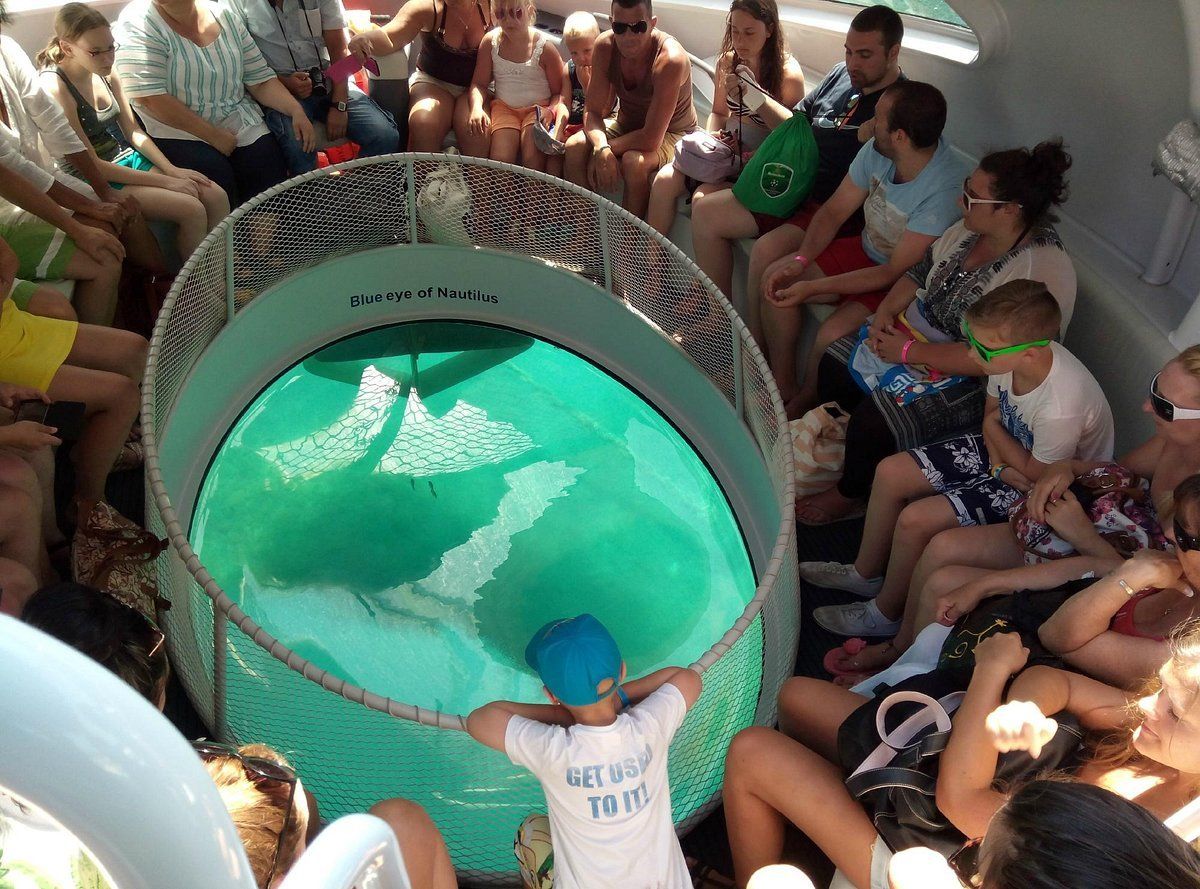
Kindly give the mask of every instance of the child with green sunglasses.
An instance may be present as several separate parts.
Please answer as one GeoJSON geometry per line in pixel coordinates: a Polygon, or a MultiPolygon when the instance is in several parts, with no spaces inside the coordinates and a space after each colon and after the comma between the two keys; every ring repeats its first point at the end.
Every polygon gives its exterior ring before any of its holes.
{"type": "MultiPolygon", "coordinates": [[[[982,296],[964,315],[963,331],[973,358],[987,377],[987,403],[981,431],[888,457],[878,468],[870,499],[863,541],[855,564],[801,563],[801,576],[810,582],[868,595],[879,590],[874,602],[816,608],[813,619],[828,630],[847,636],[892,636],[900,627],[915,562],[936,533],[955,527],[1001,523],[1046,467],[1062,459],[1109,460],[1114,438],[1112,414],[1100,386],[1080,361],[1055,340],[1061,325],[1061,308],[1043,283],[1015,279],[982,296]]],[[[827,660],[832,672],[844,660],[836,649],[827,660]]]]}

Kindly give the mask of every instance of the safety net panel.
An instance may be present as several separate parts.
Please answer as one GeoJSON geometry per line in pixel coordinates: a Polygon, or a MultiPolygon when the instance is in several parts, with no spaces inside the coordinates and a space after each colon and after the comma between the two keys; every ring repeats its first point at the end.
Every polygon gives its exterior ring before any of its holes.
{"type": "MultiPolygon", "coordinates": [[[[168,489],[161,474],[158,448],[181,388],[213,339],[251,300],[297,271],[348,253],[414,243],[491,248],[537,257],[593,282],[681,349],[740,414],[756,444],[777,498],[779,533],[767,560],[759,562],[754,598],[733,625],[700,660],[706,689],[671,745],[669,768],[675,821],[684,831],[718,804],[727,745],[739,729],[775,719],[777,691],[794,664],[799,615],[794,532],[789,520],[792,497],[791,444],[782,408],[761,355],[727,303],[680,250],[601,197],[556,179],[500,164],[435,155],[399,155],[344,164],[294,179],[241,207],[209,236],[179,275],[156,328],[144,391],[143,422],[147,453],[147,515],[150,528],[173,543],[158,565],[160,587],[173,603],[165,618],[173,661],[201,716],[228,741],[266,743],[288,754],[320,801],[324,819],[364,810],[381,799],[401,795],[423,804],[445,836],[459,874],[470,883],[511,884],[516,876],[511,842],[521,820],[546,806],[535,778],[467,737],[459,714],[423,710],[350,684],[272,638],[223,593],[196,556],[175,510],[185,492],[168,489]]],[[[291,442],[280,460],[298,477],[321,470],[329,444],[311,436],[291,442]]],[[[473,438],[474,427],[445,426],[446,440],[405,458],[435,471],[461,438],[473,438]]],[[[356,441],[356,413],[351,409],[340,428],[315,434],[356,441]]],[[[521,442],[493,441],[494,448],[520,448],[521,442]]]]}

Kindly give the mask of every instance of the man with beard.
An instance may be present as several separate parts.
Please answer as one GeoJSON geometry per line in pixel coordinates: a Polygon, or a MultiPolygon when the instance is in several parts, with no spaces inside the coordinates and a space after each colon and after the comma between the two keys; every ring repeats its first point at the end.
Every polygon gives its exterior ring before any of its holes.
{"type": "Polygon", "coordinates": [[[673,161],[675,144],[698,125],[693,103],[690,60],[679,41],[657,28],[650,0],[614,0],[611,7],[612,31],[602,34],[596,41],[593,55],[592,76],[586,90],[584,129],[567,140],[564,174],[568,180],[602,193],[613,192],[624,182],[623,206],[639,218],[646,214],[652,180],[660,167],[673,161]],[[616,119],[606,119],[616,102],[616,119]]]}
{"type": "MultiPolygon", "coordinates": [[[[794,219],[782,219],[748,211],[729,190],[709,194],[693,203],[692,218],[694,253],[698,265],[726,295],[732,295],[733,244],[737,239],[760,236],[785,225],[777,256],[798,247],[815,211],[838,189],[861,145],[870,138],[876,104],[885,89],[903,77],[898,62],[904,26],[899,15],[888,7],[878,5],[862,10],[853,19],[845,41],[845,62],[837,64],[817,87],[806,95],[794,112],[732,74],[727,80],[726,90],[759,115],[772,130],[797,112],[809,118],[819,154],[817,174],[808,200],[794,219]]],[[[844,234],[856,233],[862,225],[861,212],[849,218],[844,234]]],[[[762,270],[751,268],[751,294],[756,294],[762,270]]],[[[752,329],[757,314],[752,307],[752,329]]]]}
{"type": "Polygon", "coordinates": [[[805,380],[806,388],[815,386],[817,364],[825,348],[836,339],[854,332],[874,313],[893,284],[923,257],[931,244],[961,216],[959,200],[969,169],[940,137],[946,121],[946,99],[933,85],[904,79],[891,85],[878,100],[873,123],[874,137],[859,150],[839,188],[809,220],[792,219],[778,230],[779,235],[761,238],[752,252],[752,264],[764,269],[761,288],[749,293],[751,305],[758,301],[769,363],[785,402],[797,413],[810,408],[811,393],[800,390],[796,376],[796,357],[805,303],[825,303],[839,306],[818,331],[805,380]],[[838,237],[840,229],[861,207],[865,222],[861,236],[838,237]]]}

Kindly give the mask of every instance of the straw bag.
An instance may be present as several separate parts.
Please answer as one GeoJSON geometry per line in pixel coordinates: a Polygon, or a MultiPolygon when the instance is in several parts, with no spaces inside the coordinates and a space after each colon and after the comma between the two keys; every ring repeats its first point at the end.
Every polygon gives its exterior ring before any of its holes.
{"type": "Polygon", "coordinates": [[[829,402],[811,410],[798,420],[792,420],[789,425],[792,436],[797,497],[812,495],[829,489],[841,478],[844,467],[846,433],[849,417],[836,402],[829,402]]]}
{"type": "Polygon", "coordinates": [[[472,242],[464,222],[471,209],[471,195],[461,163],[448,163],[430,172],[425,178],[418,191],[416,199],[417,214],[429,240],[434,243],[455,246],[470,246],[472,242]]]}
{"type": "Polygon", "coordinates": [[[77,528],[72,547],[72,573],[76,582],[105,591],[124,604],[135,609],[157,626],[159,612],[169,609],[171,603],[159,595],[154,564],[157,557],[166,547],[167,541],[156,537],[123,516],[110,505],[102,501],[97,503],[77,528]]]}

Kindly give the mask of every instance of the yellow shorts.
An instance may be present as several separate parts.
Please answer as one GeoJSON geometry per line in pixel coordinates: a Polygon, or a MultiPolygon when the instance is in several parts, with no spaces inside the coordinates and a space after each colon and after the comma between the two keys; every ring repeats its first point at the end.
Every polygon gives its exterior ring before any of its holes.
{"type": "Polygon", "coordinates": [[[0,310],[0,380],[18,385],[29,386],[45,392],[72,349],[78,329],[78,322],[37,316],[21,310],[11,299],[5,299],[0,310]]]}
{"type": "MultiPolygon", "coordinates": [[[[675,151],[675,146],[687,133],[677,133],[667,132],[657,151],[657,160],[660,168],[673,162],[675,151]]],[[[608,118],[606,122],[606,132],[609,138],[615,138],[621,136],[627,131],[621,126],[616,118],[608,118]]]]}
{"type": "Polygon", "coordinates": [[[491,122],[489,132],[490,136],[501,130],[508,129],[523,131],[535,123],[537,109],[539,106],[533,105],[520,108],[514,108],[496,97],[492,101],[489,113],[491,122]]]}

